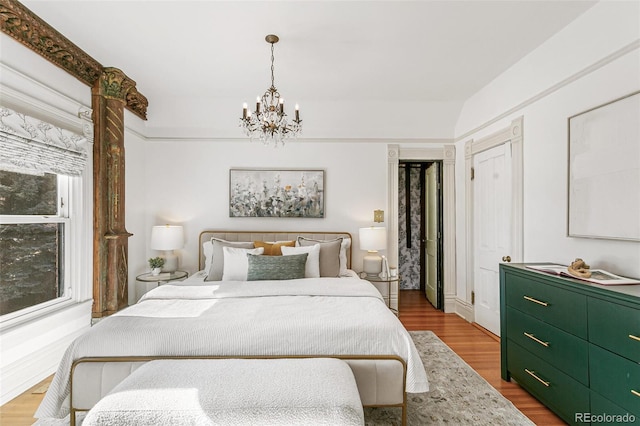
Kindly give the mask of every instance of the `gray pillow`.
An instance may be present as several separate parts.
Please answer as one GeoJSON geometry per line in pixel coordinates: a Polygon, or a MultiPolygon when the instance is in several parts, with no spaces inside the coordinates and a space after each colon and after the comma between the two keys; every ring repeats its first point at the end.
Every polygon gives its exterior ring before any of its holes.
{"type": "Polygon", "coordinates": [[[305,278],[305,266],[308,253],[284,256],[267,256],[248,254],[248,264],[247,281],[264,280],[284,280],[305,278]]]}
{"type": "Polygon", "coordinates": [[[317,244],[320,244],[320,255],[319,264],[321,277],[338,277],[340,274],[340,251],[343,238],[341,237],[331,240],[315,240],[299,236],[297,240],[300,246],[309,246],[317,244]]]}
{"type": "Polygon", "coordinates": [[[211,267],[205,280],[206,281],[221,281],[222,279],[224,268],[224,259],[223,246],[249,249],[255,248],[253,242],[232,242],[216,238],[212,238],[211,240],[213,247],[212,262],[211,267]]]}

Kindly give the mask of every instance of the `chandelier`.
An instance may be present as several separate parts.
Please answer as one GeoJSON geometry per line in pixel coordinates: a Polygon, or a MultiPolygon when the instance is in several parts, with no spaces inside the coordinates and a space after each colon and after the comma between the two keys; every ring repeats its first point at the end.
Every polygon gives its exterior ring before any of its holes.
{"type": "Polygon", "coordinates": [[[267,35],[265,39],[271,46],[271,86],[264,94],[261,98],[257,96],[256,103],[256,109],[252,113],[248,108],[247,103],[243,103],[243,115],[240,121],[240,126],[251,140],[259,139],[266,145],[273,143],[275,148],[280,145],[284,145],[285,139],[292,137],[297,138],[302,129],[301,125],[302,121],[299,116],[299,108],[297,104],[295,106],[295,118],[289,122],[287,115],[284,111],[284,100],[276,88],[274,82],[274,44],[279,41],[279,37],[275,35],[267,35]]]}

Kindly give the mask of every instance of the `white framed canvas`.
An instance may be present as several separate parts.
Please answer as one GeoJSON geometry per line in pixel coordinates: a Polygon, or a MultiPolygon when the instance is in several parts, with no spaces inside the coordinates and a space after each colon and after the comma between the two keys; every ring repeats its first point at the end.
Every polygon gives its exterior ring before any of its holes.
{"type": "Polygon", "coordinates": [[[285,169],[281,170],[267,169],[230,169],[229,184],[229,217],[285,217],[308,218],[324,218],[324,182],[324,170],[298,169],[285,169]]]}
{"type": "Polygon", "coordinates": [[[640,241],[640,91],[596,107],[569,118],[568,235],[572,237],[580,237],[640,241]]]}

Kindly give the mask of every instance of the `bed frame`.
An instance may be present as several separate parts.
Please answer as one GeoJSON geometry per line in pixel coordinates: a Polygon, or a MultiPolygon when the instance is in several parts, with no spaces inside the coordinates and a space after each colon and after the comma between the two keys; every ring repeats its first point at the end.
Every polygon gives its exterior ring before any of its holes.
{"type": "MultiPolygon", "coordinates": [[[[76,426],[76,413],[88,411],[104,396],[142,364],[154,359],[209,359],[230,358],[217,356],[197,357],[94,357],[77,359],[72,365],[71,378],[70,411],[71,426],[76,426]]],[[[396,355],[378,355],[374,356],[356,355],[320,355],[324,358],[329,357],[341,359],[348,363],[354,374],[363,407],[400,407],[402,411],[402,424],[406,425],[406,362],[396,355]]],[[[331,240],[339,237],[352,238],[349,232],[309,232],[239,231],[206,230],[199,234],[199,269],[203,270],[205,261],[202,251],[202,244],[214,237],[230,241],[293,241],[299,236],[320,240],[331,240]]],[[[274,357],[251,357],[239,356],[234,358],[310,358],[315,355],[299,356],[290,356],[285,355],[274,357]]],[[[347,268],[351,268],[351,247],[347,253],[347,268]]]]}

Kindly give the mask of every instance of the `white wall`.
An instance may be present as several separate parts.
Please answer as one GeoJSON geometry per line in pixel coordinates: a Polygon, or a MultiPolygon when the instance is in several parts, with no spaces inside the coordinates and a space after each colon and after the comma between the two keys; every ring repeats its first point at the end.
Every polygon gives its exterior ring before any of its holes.
{"type": "Polygon", "coordinates": [[[125,223],[127,231],[133,234],[128,240],[129,266],[129,285],[128,300],[130,305],[136,302],[139,298],[136,294],[135,277],[142,272],[147,272],[148,268],[142,271],[136,266],[136,262],[146,262],[145,254],[148,246],[146,225],[147,217],[147,206],[145,202],[147,188],[150,188],[155,192],[153,182],[147,187],[145,179],[146,167],[153,159],[147,160],[147,149],[145,140],[136,132],[131,130],[131,127],[139,126],[141,120],[130,112],[125,110],[125,216],[125,223]]]}
{"type": "Polygon", "coordinates": [[[198,234],[205,229],[320,231],[346,231],[352,234],[355,244],[352,254],[354,269],[361,270],[363,253],[358,248],[358,228],[373,225],[373,209],[386,209],[387,149],[384,143],[292,141],[283,148],[266,147],[259,142],[149,141],[144,144],[144,164],[135,167],[133,156],[140,154],[127,147],[127,230],[135,234],[130,239],[130,296],[136,292],[135,276],[148,270],[147,259],[157,253],[149,249],[150,230],[152,226],[166,223],[184,225],[186,240],[185,248],[179,252],[181,268],[192,273],[198,270],[198,234]],[[308,168],[325,170],[325,219],[278,218],[230,218],[228,213],[229,191],[229,168],[308,168]],[[131,181],[144,182],[144,191],[130,192],[129,185],[131,181]],[[144,220],[129,218],[144,214],[144,220]]]}
{"type": "MultiPolygon", "coordinates": [[[[5,403],[54,372],[64,352],[73,339],[90,328],[91,314],[91,254],[82,254],[74,256],[73,263],[84,265],[74,269],[72,276],[74,293],[72,299],[21,317],[2,321],[0,325],[0,378],[1,384],[0,405],[5,403]]],[[[78,116],[79,110],[91,106],[90,88],[2,33],[0,37],[0,102],[12,109],[82,134],[82,123],[78,116]]],[[[92,199],[91,164],[86,173],[85,199],[90,199],[83,213],[90,216],[92,199]]],[[[87,247],[92,247],[91,221],[86,235],[74,237],[74,241],[80,241],[87,247]]]]}
{"type": "Polygon", "coordinates": [[[470,284],[466,272],[465,198],[464,143],[471,139],[477,140],[509,125],[512,119],[524,115],[524,262],[536,261],[568,263],[578,256],[594,267],[633,277],[640,277],[640,242],[570,238],[566,236],[568,151],[567,140],[567,123],[568,117],[640,89],[640,2],[604,2],[598,4],[487,86],[466,102],[456,125],[457,151],[456,181],[457,225],[456,251],[457,257],[458,297],[466,300],[470,284]]]}
{"type": "MultiPolygon", "coordinates": [[[[342,140],[356,138],[380,139],[389,138],[421,139],[428,138],[449,139],[453,137],[453,129],[463,102],[370,101],[346,100],[335,102],[308,100],[300,105],[303,124],[303,135],[305,139],[327,139],[342,140]]],[[[242,111],[242,98],[235,99],[196,97],[179,97],[159,102],[150,101],[149,116],[144,135],[151,138],[202,138],[226,141],[243,139],[244,135],[238,126],[242,111]]],[[[293,105],[287,105],[286,110],[289,115],[293,113],[293,105]]]]}

